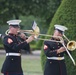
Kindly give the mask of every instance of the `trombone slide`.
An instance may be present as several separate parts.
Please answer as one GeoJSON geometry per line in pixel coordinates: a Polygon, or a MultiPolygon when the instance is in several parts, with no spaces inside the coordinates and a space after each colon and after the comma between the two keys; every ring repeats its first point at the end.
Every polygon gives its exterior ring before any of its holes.
{"type": "Polygon", "coordinates": [[[64,43],[61,44],[65,47],[66,51],[68,54],[74,65],[75,67],[76,65],[75,61],[69,52],[64,44],[64,43]]]}

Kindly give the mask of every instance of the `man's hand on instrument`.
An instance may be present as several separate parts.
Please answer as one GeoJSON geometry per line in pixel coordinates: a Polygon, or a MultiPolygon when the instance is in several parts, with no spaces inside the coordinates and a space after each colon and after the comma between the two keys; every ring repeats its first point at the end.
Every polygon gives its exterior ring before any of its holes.
{"type": "Polygon", "coordinates": [[[20,33],[19,35],[22,39],[26,40],[26,35],[24,33],[20,33]]]}
{"type": "Polygon", "coordinates": [[[62,47],[58,49],[57,52],[57,53],[61,53],[65,51],[66,49],[63,47],[62,47]]]}
{"type": "Polygon", "coordinates": [[[32,42],[35,38],[34,39],[34,35],[29,36],[31,37],[27,37],[29,38],[25,41],[28,43],[32,42]]]}

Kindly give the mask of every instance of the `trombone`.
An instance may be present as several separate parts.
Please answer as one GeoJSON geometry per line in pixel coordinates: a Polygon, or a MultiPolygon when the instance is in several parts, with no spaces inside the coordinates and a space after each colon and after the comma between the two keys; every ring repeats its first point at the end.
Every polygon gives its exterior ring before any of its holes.
{"type": "Polygon", "coordinates": [[[72,40],[70,41],[63,33],[64,38],[68,41],[67,45],[67,49],[71,51],[75,50],[76,48],[76,41],[72,40]]]}
{"type": "MultiPolygon", "coordinates": [[[[23,30],[17,31],[21,33],[34,34],[36,39],[45,41],[49,41],[58,42],[62,43],[63,38],[59,36],[48,35],[44,34],[40,34],[40,30],[38,29],[34,31],[32,30],[23,30]],[[48,39],[38,38],[38,36],[42,36],[51,37],[59,38],[60,40],[61,41],[50,40],[48,39]]],[[[68,41],[67,45],[67,49],[71,51],[75,50],[76,48],[76,41],[72,40],[71,42],[63,33],[63,37],[68,41]]],[[[7,35],[8,35],[9,31],[9,29],[4,33],[7,35]]]]}
{"type": "MultiPolygon", "coordinates": [[[[59,36],[48,35],[44,34],[40,34],[40,30],[38,29],[34,30],[36,31],[30,30],[23,30],[17,31],[21,33],[34,34],[36,39],[45,41],[49,41],[58,42],[62,43],[63,38],[59,36]],[[50,40],[48,39],[38,38],[38,36],[42,36],[51,37],[59,38],[60,40],[61,41],[50,40]]],[[[75,50],[76,48],[76,41],[72,40],[71,42],[63,33],[63,37],[68,41],[67,45],[67,49],[71,51],[75,50]]],[[[9,29],[4,33],[7,35],[8,35],[9,31],[9,29]]]]}
{"type": "MultiPolygon", "coordinates": [[[[69,40],[63,33],[63,37],[67,40],[68,40],[67,47],[65,45],[63,41],[63,38],[59,36],[55,36],[43,34],[39,34],[39,33],[36,35],[40,36],[38,35],[50,37],[55,37],[60,39],[60,41],[51,40],[39,38],[37,38],[35,39],[42,40],[46,40],[44,41],[48,40],[47,41],[60,42],[66,50],[67,53],[72,61],[75,67],[76,64],[75,61],[68,50],[72,51],[76,49],[76,42],[74,41],[69,41],[69,40]]],[[[31,30],[20,30],[23,31],[25,33],[33,34],[35,33],[31,30]]]]}
{"type": "Polygon", "coordinates": [[[36,39],[45,41],[49,41],[58,42],[62,42],[60,41],[51,40],[47,39],[40,38],[37,36],[44,36],[49,37],[53,37],[57,38],[62,39],[60,36],[56,36],[43,34],[40,34],[40,32],[36,32],[32,30],[21,30],[18,32],[30,34],[34,34],[38,37],[36,39]]]}
{"type": "MultiPolygon", "coordinates": [[[[68,41],[70,40],[64,35],[63,35],[66,40],[67,38],[68,42],[67,47],[65,45],[63,41],[63,38],[59,36],[55,36],[43,34],[40,34],[40,31],[38,27],[36,29],[32,30],[21,30],[17,32],[23,33],[34,34],[36,39],[41,40],[49,41],[56,42],[60,42],[63,46],[64,47],[65,47],[67,53],[72,61],[74,65],[76,65],[75,61],[68,50],[72,51],[76,49],[76,42],[74,41],[68,41]],[[50,40],[46,39],[38,38],[39,35],[44,36],[51,37],[55,37],[60,39],[60,41],[50,40]]],[[[8,29],[5,33],[7,36],[9,32],[9,31],[8,29]]]]}
{"type": "MultiPolygon", "coordinates": [[[[76,41],[72,40],[70,41],[63,33],[63,37],[68,41],[67,45],[67,49],[71,51],[75,50],[76,48],[76,41]]],[[[60,38],[58,39],[63,40],[63,38],[59,36],[54,36],[52,35],[40,34],[38,31],[37,35],[40,36],[38,35],[42,36],[51,37],[60,38]]],[[[33,30],[20,30],[21,34],[22,33],[35,34],[33,30]]],[[[50,41],[54,41],[55,40],[52,40],[39,38],[35,38],[37,39],[46,41],[46,40],[50,41]]],[[[62,42],[60,41],[55,41],[56,42],[62,42]]]]}

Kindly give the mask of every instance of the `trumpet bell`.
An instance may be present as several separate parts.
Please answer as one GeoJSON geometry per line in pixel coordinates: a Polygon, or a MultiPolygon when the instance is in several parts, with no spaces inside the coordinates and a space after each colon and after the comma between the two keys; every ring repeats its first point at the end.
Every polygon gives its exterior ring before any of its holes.
{"type": "Polygon", "coordinates": [[[71,51],[75,50],[76,48],[76,42],[74,41],[69,41],[67,45],[67,49],[71,51]]]}

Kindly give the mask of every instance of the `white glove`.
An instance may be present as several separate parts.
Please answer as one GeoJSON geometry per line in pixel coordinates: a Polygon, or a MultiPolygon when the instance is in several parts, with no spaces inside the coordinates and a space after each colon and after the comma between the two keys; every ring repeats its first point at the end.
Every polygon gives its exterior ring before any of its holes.
{"type": "Polygon", "coordinates": [[[28,38],[26,41],[28,43],[34,40],[34,36],[33,35],[29,37],[28,38]]]}

